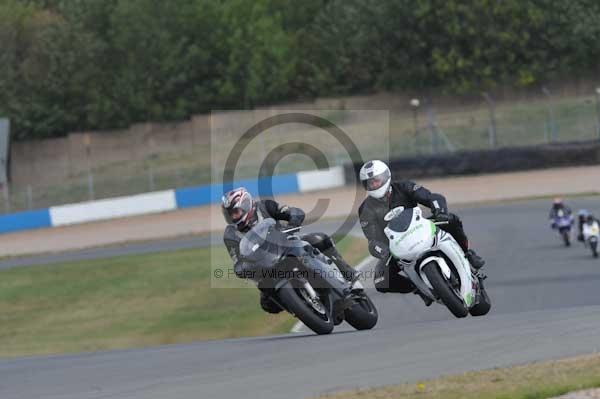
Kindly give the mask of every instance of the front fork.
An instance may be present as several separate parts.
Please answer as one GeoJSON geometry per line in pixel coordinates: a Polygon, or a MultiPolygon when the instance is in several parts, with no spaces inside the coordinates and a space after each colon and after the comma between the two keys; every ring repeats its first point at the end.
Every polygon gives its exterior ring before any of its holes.
{"type": "Polygon", "coordinates": [[[319,300],[319,296],[312,286],[308,281],[304,281],[303,286],[303,287],[311,299],[312,300],[314,301],[319,300]]]}

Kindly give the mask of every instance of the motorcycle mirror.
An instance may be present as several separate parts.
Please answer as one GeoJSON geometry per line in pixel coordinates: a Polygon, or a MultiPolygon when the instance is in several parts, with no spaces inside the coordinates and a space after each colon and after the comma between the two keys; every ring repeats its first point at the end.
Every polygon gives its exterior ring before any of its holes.
{"type": "Polygon", "coordinates": [[[399,206],[399,207],[394,208],[387,213],[384,217],[384,221],[388,222],[390,221],[397,216],[402,213],[405,209],[403,206],[399,206]]]}

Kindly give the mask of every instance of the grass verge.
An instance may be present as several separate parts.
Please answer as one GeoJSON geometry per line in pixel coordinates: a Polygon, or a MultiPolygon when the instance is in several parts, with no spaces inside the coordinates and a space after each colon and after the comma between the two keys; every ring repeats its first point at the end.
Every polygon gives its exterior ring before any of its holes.
{"type": "MultiPolygon", "coordinates": [[[[252,285],[247,288],[211,289],[211,264],[231,265],[224,248],[205,248],[146,255],[140,255],[39,266],[23,267],[0,271],[0,356],[7,357],[114,349],[186,342],[209,339],[220,339],[288,332],[296,320],[286,313],[271,315],[263,312],[258,303],[258,292],[252,285]]],[[[366,254],[365,241],[349,237],[340,241],[339,248],[352,262],[366,254]]]]}
{"type": "Polygon", "coordinates": [[[368,254],[368,247],[366,239],[362,238],[357,238],[350,236],[346,236],[342,238],[334,237],[338,251],[342,254],[344,258],[350,265],[354,266],[364,259],[368,254]]]}
{"type": "Polygon", "coordinates": [[[323,399],[390,399],[394,398],[413,399],[431,399],[435,398],[458,399],[545,399],[584,389],[600,387],[600,354],[590,355],[554,361],[536,363],[520,366],[467,373],[460,375],[447,377],[410,384],[405,384],[374,389],[345,392],[319,397],[323,399]]]}

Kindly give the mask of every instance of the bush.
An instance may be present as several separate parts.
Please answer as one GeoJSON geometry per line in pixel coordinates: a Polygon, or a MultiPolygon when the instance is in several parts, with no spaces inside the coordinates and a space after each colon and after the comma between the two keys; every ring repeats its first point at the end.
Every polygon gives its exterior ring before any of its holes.
{"type": "Polygon", "coordinates": [[[11,118],[15,135],[19,140],[63,135],[71,131],[123,127],[135,122],[177,120],[217,108],[244,108],[297,98],[366,92],[374,90],[435,89],[464,93],[500,85],[529,86],[567,74],[595,72],[600,54],[600,3],[593,0],[502,0],[441,1],[433,0],[310,0],[299,2],[288,0],[186,0],[170,1],[148,0],[41,0],[33,1],[3,0],[0,4],[0,113],[11,118]]]}

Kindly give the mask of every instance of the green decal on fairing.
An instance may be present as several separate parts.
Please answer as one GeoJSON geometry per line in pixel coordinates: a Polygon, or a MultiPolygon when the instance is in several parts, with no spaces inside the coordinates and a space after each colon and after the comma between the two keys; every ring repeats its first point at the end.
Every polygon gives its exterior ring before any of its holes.
{"type": "Polygon", "coordinates": [[[473,297],[472,293],[467,293],[465,297],[465,301],[467,305],[467,306],[471,306],[471,305],[473,302],[473,297]]]}
{"type": "Polygon", "coordinates": [[[437,230],[437,229],[436,225],[432,222],[430,222],[431,233],[433,237],[434,235],[435,237],[437,230]]]}
{"type": "Polygon", "coordinates": [[[412,235],[416,231],[423,228],[423,225],[421,224],[412,228],[402,235],[397,239],[397,242],[400,242],[407,238],[408,236],[412,235]]]}

